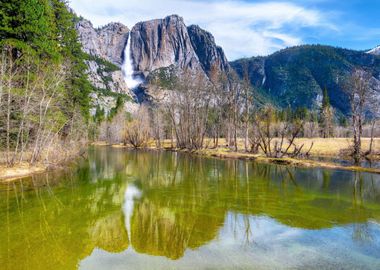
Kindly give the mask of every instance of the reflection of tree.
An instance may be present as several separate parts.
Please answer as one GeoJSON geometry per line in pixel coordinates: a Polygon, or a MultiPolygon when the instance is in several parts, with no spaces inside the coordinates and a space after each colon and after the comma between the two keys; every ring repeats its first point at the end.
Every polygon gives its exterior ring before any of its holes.
{"type": "MultiPolygon", "coordinates": [[[[379,207],[371,208],[353,209],[351,205],[353,201],[352,194],[353,189],[347,177],[355,177],[352,173],[342,172],[342,176],[336,173],[319,173],[321,170],[310,170],[290,168],[285,166],[264,165],[235,160],[229,160],[221,161],[213,159],[206,159],[179,154],[161,153],[159,158],[148,153],[144,158],[145,167],[140,166],[135,170],[141,183],[141,187],[147,195],[150,201],[156,205],[156,199],[151,196],[163,197],[172,203],[168,207],[186,208],[185,202],[192,203],[194,207],[201,208],[204,201],[224,209],[225,213],[229,211],[252,215],[268,215],[285,224],[302,228],[314,229],[331,227],[335,224],[347,224],[357,222],[366,222],[372,216],[373,211],[380,213],[379,207]],[[160,168],[160,172],[151,168],[160,168]],[[174,162],[172,156],[176,157],[174,162]]],[[[141,164],[131,158],[128,164],[141,164]]],[[[369,178],[367,186],[370,186],[369,178]]]]}
{"type": "Polygon", "coordinates": [[[6,210],[7,222],[0,222],[0,232],[7,232],[6,234],[0,233],[0,249],[1,269],[76,269],[80,260],[90,255],[96,246],[114,252],[119,252],[128,247],[128,239],[125,240],[125,229],[123,225],[121,207],[123,196],[123,184],[117,176],[111,181],[99,181],[95,184],[88,183],[90,178],[89,167],[85,166],[74,173],[70,172],[65,172],[59,176],[60,182],[56,181],[57,174],[49,174],[13,184],[9,188],[9,193],[0,194],[0,219],[6,210]],[[3,200],[2,196],[8,194],[8,207],[3,208],[1,204],[3,200]],[[25,189],[33,189],[32,192],[25,192],[25,189]],[[86,181],[80,178],[84,176],[88,177],[86,181]]]}
{"type": "MultiPolygon", "coordinates": [[[[133,152],[103,148],[90,151],[90,161],[78,169],[65,172],[60,175],[52,174],[13,184],[5,188],[6,192],[0,192],[0,218],[7,222],[0,222],[0,259],[5,261],[1,269],[33,268],[56,269],[75,269],[80,260],[90,255],[96,247],[112,252],[120,252],[132,245],[137,252],[164,256],[174,259],[180,258],[188,248],[195,249],[216,238],[227,214],[231,212],[237,217],[242,216],[241,220],[236,219],[236,233],[244,237],[245,245],[251,244],[255,232],[251,228],[249,216],[264,215],[275,219],[279,222],[295,227],[311,229],[329,228],[336,225],[365,224],[369,219],[380,220],[379,192],[380,186],[370,175],[344,172],[298,169],[233,160],[206,159],[178,153],[156,152],[133,152]],[[141,191],[143,196],[135,201],[130,232],[126,231],[122,209],[126,187],[131,180],[141,191]],[[15,266],[11,258],[20,258],[20,262],[15,266]],[[128,242],[128,233],[132,236],[128,242]]],[[[371,241],[371,229],[362,225],[355,225],[354,238],[363,241],[371,241]]]]}
{"type": "Polygon", "coordinates": [[[131,243],[136,251],[152,255],[165,256],[172,259],[176,259],[181,258],[187,248],[197,248],[201,246],[215,238],[219,229],[223,225],[224,215],[224,211],[214,210],[211,215],[209,211],[202,211],[206,207],[202,201],[199,205],[178,207],[170,202],[170,197],[156,197],[151,200],[145,199],[135,205],[132,221],[131,234],[131,243]]]}
{"type": "Polygon", "coordinates": [[[109,252],[116,253],[122,252],[127,249],[129,244],[127,232],[126,233],[124,222],[124,217],[121,212],[117,212],[106,217],[98,220],[95,223],[90,229],[90,233],[92,241],[96,247],[100,248],[109,252]]]}
{"type": "Polygon", "coordinates": [[[326,170],[322,172],[323,178],[323,187],[324,189],[328,189],[329,186],[331,181],[331,172],[327,170],[326,170]]]}
{"type": "Polygon", "coordinates": [[[360,172],[356,172],[352,173],[354,174],[353,193],[353,201],[354,207],[355,207],[362,204],[363,202],[363,197],[362,199],[363,191],[363,180],[362,176],[360,172]]]}
{"type": "Polygon", "coordinates": [[[358,223],[360,224],[354,224],[353,227],[353,236],[352,236],[354,240],[363,244],[365,244],[369,243],[373,241],[373,236],[368,226],[368,224],[363,224],[358,223]]]}

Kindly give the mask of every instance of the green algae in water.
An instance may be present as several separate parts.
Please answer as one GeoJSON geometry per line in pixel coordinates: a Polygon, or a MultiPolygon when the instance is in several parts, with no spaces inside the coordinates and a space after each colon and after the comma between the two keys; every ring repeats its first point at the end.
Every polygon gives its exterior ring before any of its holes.
{"type": "Polygon", "coordinates": [[[0,186],[0,269],[198,269],[380,269],[380,180],[378,175],[319,169],[297,169],[284,166],[264,165],[244,161],[208,159],[175,153],[161,152],[139,152],[103,147],[90,149],[89,158],[76,167],[61,173],[51,173],[0,186]]]}

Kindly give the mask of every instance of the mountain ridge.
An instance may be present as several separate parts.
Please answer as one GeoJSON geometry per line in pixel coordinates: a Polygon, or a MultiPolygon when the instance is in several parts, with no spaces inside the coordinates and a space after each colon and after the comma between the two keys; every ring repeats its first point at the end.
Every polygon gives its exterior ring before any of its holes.
{"type": "MultiPolygon", "coordinates": [[[[77,25],[84,51],[108,61],[119,67],[124,63],[124,51],[127,40],[131,37],[131,56],[136,76],[144,79],[149,87],[153,77],[161,69],[165,72],[173,72],[178,75],[179,71],[188,70],[201,73],[210,79],[213,71],[225,74],[235,72],[243,80],[243,69],[247,66],[251,86],[266,96],[270,98],[272,103],[282,107],[290,106],[293,108],[304,107],[315,110],[320,107],[323,89],[327,88],[332,105],[338,111],[346,115],[349,113],[348,98],[344,90],[343,83],[355,67],[361,68],[372,74],[376,86],[380,86],[380,59],[375,48],[369,52],[346,49],[322,45],[303,45],[283,49],[267,56],[244,58],[229,62],[222,48],[215,43],[215,39],[212,34],[196,25],[186,26],[183,18],[177,15],[171,15],[164,18],[139,22],[130,29],[119,23],[111,23],[96,30],[88,20],[81,20],[77,25]]],[[[133,96],[131,89],[126,89],[125,85],[119,80],[115,91],[129,93],[133,96]]],[[[98,71],[99,67],[92,67],[90,74],[94,74],[98,71]]],[[[112,76],[106,76],[110,85],[114,83],[112,76]]],[[[120,80],[120,71],[113,71],[117,73],[120,80]]]]}
{"type": "Polygon", "coordinates": [[[347,114],[350,112],[348,97],[344,90],[346,81],[354,68],[360,68],[370,73],[373,77],[374,83],[378,91],[380,83],[380,57],[360,51],[339,48],[323,45],[302,45],[281,50],[265,57],[259,57],[245,58],[230,62],[231,65],[241,78],[243,78],[243,69],[247,66],[251,84],[255,87],[261,88],[274,99],[283,107],[290,106],[294,108],[302,107],[306,107],[310,109],[319,109],[323,90],[326,87],[332,104],[340,113],[347,114]]]}

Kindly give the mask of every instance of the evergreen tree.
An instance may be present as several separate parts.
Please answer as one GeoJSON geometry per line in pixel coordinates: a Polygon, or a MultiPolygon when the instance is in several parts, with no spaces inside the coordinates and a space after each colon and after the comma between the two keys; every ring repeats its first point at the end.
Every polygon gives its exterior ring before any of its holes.
{"type": "Polygon", "coordinates": [[[331,106],[330,101],[328,94],[327,88],[325,88],[323,92],[322,106],[321,109],[320,114],[320,118],[321,134],[323,138],[328,138],[332,136],[333,136],[333,110],[331,106]]]}
{"type": "Polygon", "coordinates": [[[1,67],[0,72],[0,125],[7,127],[0,131],[0,145],[6,145],[7,165],[13,165],[18,158],[17,155],[27,150],[32,151],[31,164],[42,157],[42,151],[57,139],[64,139],[69,137],[74,141],[80,142],[87,130],[85,120],[89,120],[89,94],[91,87],[86,74],[85,55],[78,40],[75,24],[76,17],[69,9],[66,0],[0,0],[0,63],[1,67]],[[25,149],[30,146],[34,149],[25,149]]]}
{"type": "Polygon", "coordinates": [[[56,40],[53,11],[49,0],[14,0],[10,1],[0,1],[0,39],[2,43],[10,44],[20,50],[30,48],[36,52],[41,57],[56,60],[59,58],[58,48],[58,44],[56,40]]]}
{"type": "Polygon", "coordinates": [[[63,111],[69,116],[78,106],[81,110],[83,115],[88,116],[89,108],[89,99],[88,95],[91,90],[91,86],[87,79],[86,71],[86,66],[84,62],[85,56],[81,49],[81,45],[78,40],[75,24],[76,17],[68,8],[67,1],[63,0],[14,0],[12,1],[0,1],[0,39],[2,44],[11,44],[15,49],[15,58],[26,52],[32,52],[36,54],[35,61],[42,59],[50,61],[55,64],[61,64],[65,66],[66,76],[65,86],[66,92],[65,104],[62,104],[63,111]]]}
{"type": "Polygon", "coordinates": [[[77,33],[75,27],[75,22],[76,18],[74,14],[69,11],[67,1],[61,0],[51,0],[53,6],[57,33],[56,34],[61,54],[65,60],[65,65],[69,66],[68,73],[68,79],[66,83],[67,92],[67,96],[70,102],[69,107],[79,106],[86,117],[88,117],[89,107],[89,98],[88,96],[92,87],[88,81],[85,71],[87,68],[84,62],[85,56],[81,48],[81,44],[79,43],[77,33]]]}

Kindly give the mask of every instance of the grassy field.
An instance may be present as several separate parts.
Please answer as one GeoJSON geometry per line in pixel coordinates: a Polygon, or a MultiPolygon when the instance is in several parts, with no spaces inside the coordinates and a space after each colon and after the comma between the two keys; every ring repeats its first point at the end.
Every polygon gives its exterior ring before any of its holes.
{"type": "MultiPolygon", "coordinates": [[[[348,149],[349,149],[352,144],[352,139],[348,138],[299,138],[294,142],[298,147],[304,144],[303,150],[306,151],[310,148],[311,144],[314,144],[310,152],[312,157],[332,157],[336,158],[343,157],[341,153],[348,149]]],[[[375,138],[373,148],[375,153],[380,153],[380,138],[375,138]]],[[[370,139],[365,137],[362,142],[362,147],[363,151],[367,151],[369,149],[370,139]]],[[[228,150],[225,139],[219,139],[219,150],[228,150]]],[[[244,150],[244,139],[238,139],[238,149],[240,152],[244,150]]],[[[172,146],[170,140],[166,140],[162,143],[164,148],[172,146]]],[[[212,148],[213,144],[212,139],[207,139],[206,142],[207,148],[212,148]]],[[[149,147],[155,147],[154,142],[150,142],[149,147]]]]}
{"type": "MultiPolygon", "coordinates": [[[[314,143],[313,147],[310,153],[312,157],[313,156],[319,157],[321,156],[334,157],[339,157],[342,151],[349,149],[352,144],[352,139],[346,138],[300,138],[295,141],[297,146],[304,144],[304,149],[309,149],[312,143],[314,143]]],[[[366,138],[362,140],[362,147],[363,151],[367,151],[369,149],[370,139],[366,138]]],[[[380,153],[380,138],[375,138],[373,147],[375,152],[380,153]]]]}
{"type": "MultiPolygon", "coordinates": [[[[254,160],[263,163],[272,163],[300,167],[318,167],[334,169],[340,169],[354,171],[370,172],[380,174],[380,169],[374,168],[367,168],[356,166],[345,166],[332,162],[317,161],[312,158],[323,157],[342,159],[346,159],[351,158],[341,154],[351,147],[351,139],[347,138],[300,138],[295,141],[297,146],[304,144],[304,149],[308,150],[313,142],[313,147],[310,153],[312,157],[309,159],[283,158],[268,158],[263,153],[253,154],[244,152],[244,141],[241,139],[238,140],[238,153],[226,147],[226,143],[224,139],[220,139],[218,148],[212,148],[212,140],[207,140],[208,147],[204,149],[195,151],[191,151],[192,154],[220,158],[254,160]]],[[[375,138],[373,147],[376,153],[378,153],[372,157],[378,160],[380,159],[380,138],[375,138]]],[[[367,151],[371,139],[365,138],[362,143],[363,151],[367,151]]],[[[166,140],[162,143],[162,147],[166,148],[170,148],[171,144],[170,140],[166,140]]],[[[151,142],[147,148],[156,149],[154,142],[151,142]]],[[[182,152],[190,152],[190,151],[185,150],[182,152]]],[[[123,146],[114,146],[118,148],[123,146]]]]}

